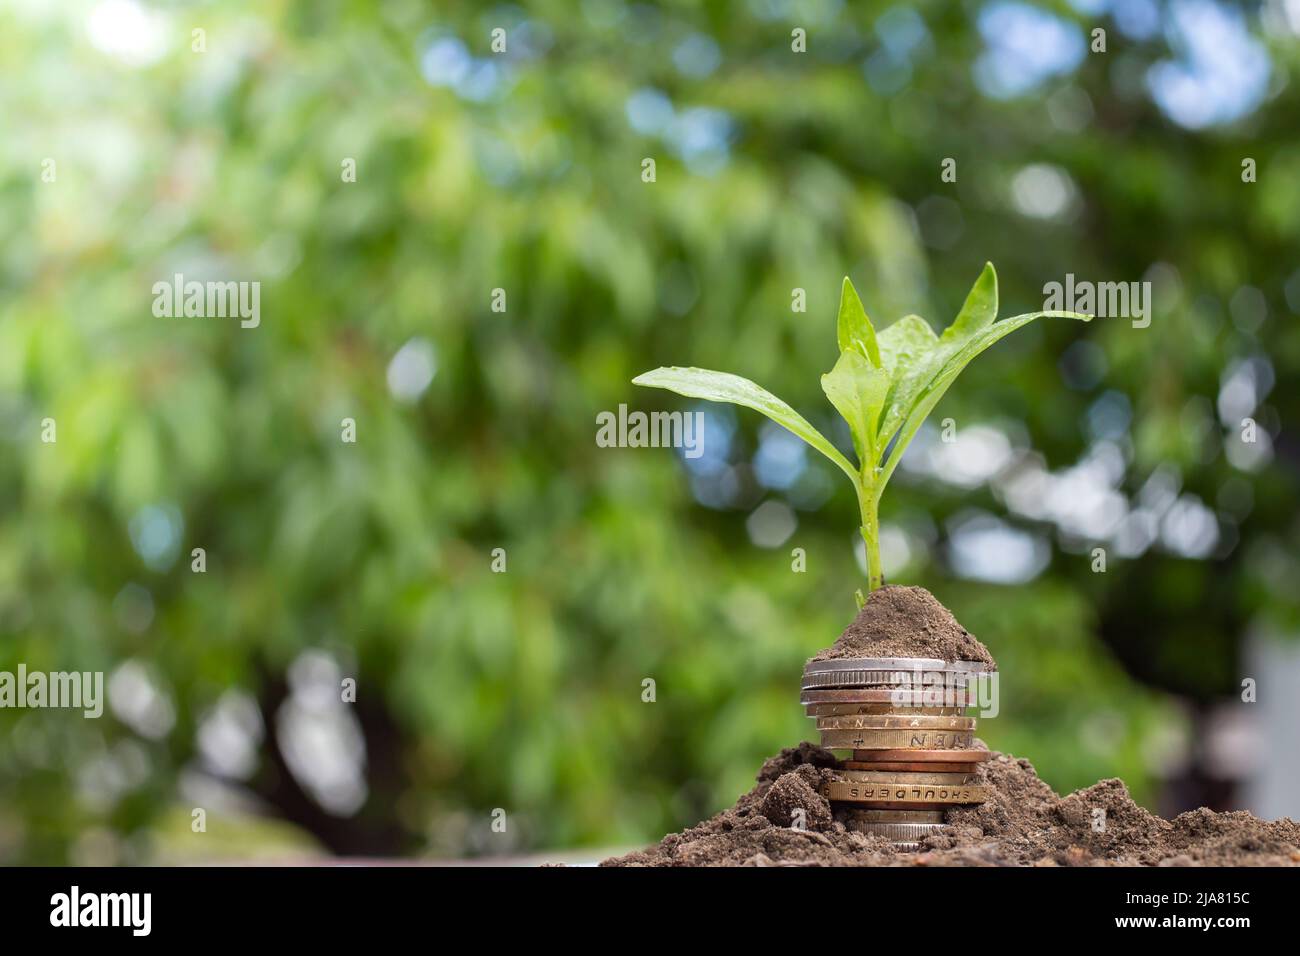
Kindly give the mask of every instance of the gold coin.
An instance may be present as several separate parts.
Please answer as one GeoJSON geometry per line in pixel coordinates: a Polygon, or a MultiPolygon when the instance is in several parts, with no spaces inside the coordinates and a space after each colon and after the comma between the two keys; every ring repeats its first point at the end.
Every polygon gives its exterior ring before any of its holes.
{"type": "Polygon", "coordinates": [[[961,716],[914,716],[897,714],[875,715],[826,716],[817,718],[818,730],[929,730],[974,731],[976,724],[976,718],[961,716]]]}
{"type": "Polygon", "coordinates": [[[970,748],[973,744],[973,733],[969,731],[937,730],[824,730],[820,730],[822,747],[830,749],[873,750],[905,750],[911,748],[919,750],[958,750],[970,748]]]}
{"type": "Polygon", "coordinates": [[[894,772],[850,770],[846,769],[838,771],[839,776],[848,781],[864,783],[909,785],[913,784],[959,786],[977,784],[978,774],[966,772],[894,772]]]}
{"type": "Polygon", "coordinates": [[[851,767],[851,769],[876,770],[912,770],[942,772],[954,772],[970,769],[967,765],[988,760],[991,752],[986,749],[932,749],[928,750],[900,748],[883,750],[873,749],[854,750],[853,761],[873,764],[872,766],[851,767]],[[925,764],[947,764],[947,766],[934,766],[925,764]],[[890,765],[884,766],[873,765],[878,763],[890,765]]]}
{"type": "Polygon", "coordinates": [[[832,780],[823,784],[822,793],[827,799],[835,801],[877,803],[884,802],[894,805],[921,804],[931,805],[944,804],[976,804],[985,802],[989,796],[988,787],[968,785],[963,786],[872,783],[832,780]]]}

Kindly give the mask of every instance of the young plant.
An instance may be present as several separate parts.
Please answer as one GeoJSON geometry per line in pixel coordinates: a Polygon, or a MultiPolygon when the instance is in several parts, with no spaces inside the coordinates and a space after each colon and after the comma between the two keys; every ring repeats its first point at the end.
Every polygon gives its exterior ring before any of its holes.
{"type": "MultiPolygon", "coordinates": [[[[997,321],[998,297],[996,273],[991,263],[986,264],[955,320],[939,337],[920,316],[907,315],[877,334],[847,276],[843,282],[838,318],[839,359],[831,371],[821,376],[822,389],[848,425],[859,464],[857,468],[828,440],[789,405],[751,381],[732,374],[696,368],[662,367],[635,377],[633,384],[666,389],[688,397],[735,404],[755,409],[801,438],[840,468],[853,483],[858,500],[868,568],[868,593],[884,584],[879,551],[879,507],[882,493],[911,440],[962,369],[976,356],[1009,333],[1044,315],[1089,321],[1091,316],[1065,311],[1034,312],[997,321]]],[[[856,595],[860,606],[865,601],[860,590],[856,595]]]]}

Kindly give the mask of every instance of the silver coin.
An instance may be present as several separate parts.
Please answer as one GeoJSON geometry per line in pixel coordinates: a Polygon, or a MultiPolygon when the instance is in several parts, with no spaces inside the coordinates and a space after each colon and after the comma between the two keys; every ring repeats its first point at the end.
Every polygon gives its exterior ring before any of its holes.
{"type": "Polygon", "coordinates": [[[917,670],[976,674],[988,672],[989,668],[984,662],[962,660],[948,661],[932,658],[881,658],[859,657],[807,662],[804,669],[804,675],[816,673],[832,673],[861,670],[876,671],[913,671],[917,670]]]}
{"type": "Polygon", "coordinates": [[[862,831],[878,834],[893,841],[916,841],[924,837],[943,831],[947,824],[925,823],[887,823],[876,822],[862,824],[862,831]]]}
{"type": "Polygon", "coordinates": [[[913,824],[942,825],[944,821],[944,810],[890,810],[855,808],[847,812],[845,823],[850,829],[858,829],[869,824],[897,824],[904,823],[913,824]]]}
{"type": "Polygon", "coordinates": [[[849,671],[804,673],[801,683],[801,690],[829,687],[913,686],[946,686],[961,687],[968,686],[976,675],[959,671],[937,671],[931,670],[911,671],[854,670],[849,671]]]}
{"type": "Polygon", "coordinates": [[[989,666],[983,662],[967,661],[955,661],[945,663],[947,668],[970,673],[974,675],[991,673],[989,666]]]}
{"type": "Polygon", "coordinates": [[[904,851],[918,851],[921,845],[919,841],[927,836],[945,831],[945,823],[899,823],[877,822],[860,822],[850,828],[856,831],[880,836],[888,840],[897,849],[904,851]]]}
{"type": "Polygon", "coordinates": [[[897,709],[933,708],[937,707],[964,708],[978,704],[975,689],[964,685],[958,686],[950,685],[934,686],[918,685],[903,687],[816,688],[800,690],[800,704],[806,706],[812,704],[890,704],[897,709]]]}
{"type": "Polygon", "coordinates": [[[911,670],[919,667],[925,669],[941,669],[947,663],[939,659],[925,658],[864,658],[843,658],[820,661],[810,661],[805,668],[805,673],[822,672],[830,672],[846,670],[911,670]]]}
{"type": "Polygon", "coordinates": [[[944,662],[928,658],[848,658],[834,661],[814,662],[807,665],[802,676],[801,689],[872,687],[967,687],[984,672],[985,665],[978,662],[944,662]]]}

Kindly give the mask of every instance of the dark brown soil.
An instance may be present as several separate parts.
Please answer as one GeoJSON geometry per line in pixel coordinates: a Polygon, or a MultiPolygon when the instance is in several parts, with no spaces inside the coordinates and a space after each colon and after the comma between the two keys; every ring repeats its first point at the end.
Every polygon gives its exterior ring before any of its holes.
{"type": "Polygon", "coordinates": [[[987,664],[991,670],[997,669],[993,657],[982,643],[962,627],[948,610],[927,589],[911,586],[885,586],[873,592],[856,617],[831,647],[824,649],[811,660],[818,661],[852,657],[924,657],[950,661],[975,661],[987,664]]]}
{"type": "Polygon", "coordinates": [[[604,861],[607,866],[911,866],[992,865],[1087,866],[1300,865],[1300,824],[1287,820],[1267,823],[1246,812],[1217,813],[1204,809],[1187,812],[1168,822],[1134,804],[1122,780],[1108,779],[1062,798],[1039,779],[1029,761],[995,753],[980,769],[981,782],[993,788],[993,798],[983,805],[948,811],[948,832],[925,839],[919,852],[898,851],[880,838],[855,832],[852,812],[832,807],[814,788],[835,756],[807,742],[765,761],[755,786],[727,810],[702,823],[642,851],[604,861]],[[794,808],[805,809],[806,830],[789,828],[794,808]]]}

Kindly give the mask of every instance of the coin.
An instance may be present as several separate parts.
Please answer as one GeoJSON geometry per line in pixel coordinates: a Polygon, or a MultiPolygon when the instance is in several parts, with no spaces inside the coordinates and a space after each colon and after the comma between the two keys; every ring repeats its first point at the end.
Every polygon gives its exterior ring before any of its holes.
{"type": "Polygon", "coordinates": [[[988,670],[983,663],[966,661],[948,662],[933,658],[849,658],[811,662],[805,667],[802,680],[805,687],[841,687],[896,683],[932,683],[963,684],[988,670]]]}
{"type": "Polygon", "coordinates": [[[965,773],[970,773],[975,764],[969,763],[913,762],[893,760],[886,761],[878,760],[845,760],[842,765],[845,770],[889,772],[965,773]]]}
{"type": "Polygon", "coordinates": [[[857,670],[910,670],[916,668],[938,669],[949,667],[948,663],[939,659],[914,657],[859,657],[855,658],[840,658],[818,661],[811,661],[805,666],[804,673],[828,672],[832,673],[857,670]]]}
{"type": "Polygon", "coordinates": [[[803,689],[799,699],[802,705],[837,703],[890,704],[900,707],[963,707],[973,706],[977,703],[974,690],[970,688],[952,687],[899,687],[819,689],[803,689]]]}
{"type": "Polygon", "coordinates": [[[965,671],[974,675],[982,675],[996,672],[996,667],[991,667],[983,662],[969,661],[954,661],[945,663],[945,668],[953,670],[965,671]]]}
{"type": "Polygon", "coordinates": [[[974,676],[967,672],[916,669],[918,670],[861,670],[834,672],[804,673],[801,682],[801,689],[889,686],[919,686],[942,685],[965,686],[971,683],[974,676]]]}
{"type": "Polygon", "coordinates": [[[863,802],[884,801],[907,804],[984,802],[988,795],[988,788],[979,784],[922,784],[895,782],[872,782],[848,779],[837,773],[824,780],[823,787],[839,794],[835,799],[852,800],[863,802]]]}
{"type": "Polygon", "coordinates": [[[920,848],[920,841],[934,834],[941,834],[946,827],[942,823],[860,823],[849,828],[855,831],[882,837],[902,851],[913,851],[920,848]]]}
{"type": "Polygon", "coordinates": [[[970,707],[979,705],[979,690],[974,684],[942,684],[924,683],[897,685],[890,688],[878,687],[864,688],[868,690],[887,690],[891,692],[891,702],[898,707],[941,706],[970,707]]]}
{"type": "Polygon", "coordinates": [[[921,716],[962,716],[966,708],[943,707],[899,708],[887,703],[815,703],[804,706],[808,717],[863,715],[897,715],[902,717],[921,716]]]}
{"type": "MultiPolygon", "coordinates": [[[[915,749],[899,748],[897,749],[882,749],[854,750],[854,760],[860,762],[873,762],[878,761],[920,763],[943,762],[961,764],[971,764],[986,761],[990,752],[982,749],[915,749]]],[[[865,769],[877,769],[873,767],[865,769]]]]}
{"type": "Polygon", "coordinates": [[[958,786],[903,784],[881,784],[832,779],[824,783],[821,789],[823,796],[832,801],[861,802],[870,803],[886,802],[892,805],[976,804],[985,802],[990,795],[987,787],[975,785],[958,786]]]}
{"type": "Polygon", "coordinates": [[[897,714],[879,715],[828,716],[817,718],[818,730],[921,730],[944,731],[973,731],[976,725],[976,718],[961,716],[914,716],[897,714]]]}
{"type": "Polygon", "coordinates": [[[969,748],[973,745],[973,733],[969,731],[935,730],[852,730],[822,729],[820,733],[822,746],[829,749],[876,750],[894,752],[916,748],[922,752],[954,750],[969,748]]]}
{"type": "Polygon", "coordinates": [[[843,769],[838,774],[846,780],[859,782],[909,785],[914,784],[933,784],[955,786],[978,784],[979,774],[964,772],[906,772],[866,771],[843,769]]]}
{"type": "Polygon", "coordinates": [[[976,688],[959,686],[897,686],[887,687],[821,689],[801,689],[800,701],[802,705],[836,703],[891,704],[897,707],[950,707],[965,708],[978,704],[976,688]]]}
{"type": "Polygon", "coordinates": [[[943,832],[945,825],[941,823],[868,823],[861,826],[861,832],[876,834],[889,840],[897,845],[902,843],[906,849],[914,849],[918,847],[917,841],[932,834],[943,832]]]}
{"type": "Polygon", "coordinates": [[[827,703],[862,703],[893,704],[894,691],[890,689],[824,689],[822,690],[801,690],[800,703],[804,705],[827,703]]]}
{"type": "Polygon", "coordinates": [[[845,815],[847,824],[898,823],[939,824],[943,823],[943,810],[919,810],[915,809],[899,810],[887,810],[853,807],[845,815]]]}

